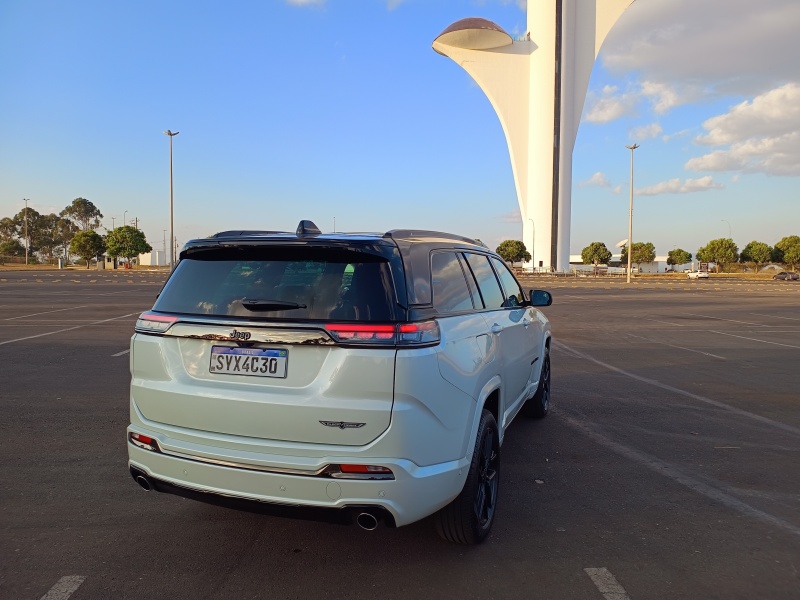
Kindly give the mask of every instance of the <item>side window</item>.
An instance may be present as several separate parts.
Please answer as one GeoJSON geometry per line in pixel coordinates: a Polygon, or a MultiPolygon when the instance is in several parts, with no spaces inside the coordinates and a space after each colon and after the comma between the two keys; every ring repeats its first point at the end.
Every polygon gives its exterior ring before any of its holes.
{"type": "Polygon", "coordinates": [[[518,283],[506,265],[497,259],[492,258],[492,262],[499,275],[501,282],[505,292],[506,300],[503,306],[510,307],[516,307],[521,305],[525,298],[523,293],[518,283]]]}
{"type": "Polygon", "coordinates": [[[465,255],[479,288],[485,307],[491,309],[498,309],[504,307],[504,298],[500,285],[487,257],[482,255],[467,253],[465,255]]]}
{"type": "Polygon", "coordinates": [[[461,312],[474,309],[473,302],[461,264],[456,254],[451,252],[436,252],[432,254],[431,263],[433,298],[434,307],[441,313],[461,312]]]}

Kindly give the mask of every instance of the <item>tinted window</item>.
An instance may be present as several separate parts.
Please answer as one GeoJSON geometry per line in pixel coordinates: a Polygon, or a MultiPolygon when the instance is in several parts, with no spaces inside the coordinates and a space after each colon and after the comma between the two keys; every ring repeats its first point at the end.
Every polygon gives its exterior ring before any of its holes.
{"type": "Polygon", "coordinates": [[[459,312],[473,309],[473,303],[459,259],[455,253],[436,252],[431,257],[431,267],[434,307],[441,313],[459,312]]]}
{"type": "Polygon", "coordinates": [[[482,255],[472,254],[465,254],[469,265],[475,277],[486,308],[494,309],[503,307],[504,303],[503,294],[498,281],[487,257],[482,255]]]}
{"type": "Polygon", "coordinates": [[[255,319],[394,321],[394,293],[388,262],[379,256],[333,248],[285,247],[240,248],[196,252],[181,261],[156,302],[153,310],[171,313],[209,315],[255,319]],[[284,308],[275,305],[281,302],[290,304],[284,308]]]}
{"type": "Polygon", "coordinates": [[[492,261],[499,275],[505,293],[506,301],[504,306],[511,307],[520,306],[524,300],[524,295],[518,283],[508,268],[503,262],[493,258],[492,261]]]}

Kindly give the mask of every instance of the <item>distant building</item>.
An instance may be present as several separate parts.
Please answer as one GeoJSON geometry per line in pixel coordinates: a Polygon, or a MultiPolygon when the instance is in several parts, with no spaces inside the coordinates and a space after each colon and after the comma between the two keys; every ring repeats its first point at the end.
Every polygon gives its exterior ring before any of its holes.
{"type": "Polygon", "coordinates": [[[142,266],[165,266],[168,264],[166,254],[163,250],[154,250],[149,253],[139,255],[138,264],[142,266]]]}

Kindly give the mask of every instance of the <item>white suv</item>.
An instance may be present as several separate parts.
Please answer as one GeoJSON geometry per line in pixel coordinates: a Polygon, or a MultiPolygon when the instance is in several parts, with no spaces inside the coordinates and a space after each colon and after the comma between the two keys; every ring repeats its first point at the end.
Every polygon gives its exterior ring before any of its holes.
{"type": "Polygon", "coordinates": [[[310,221],[302,221],[295,233],[235,231],[188,242],[152,310],[140,316],[131,343],[130,425],[127,429],[130,473],[143,488],[268,514],[357,523],[372,530],[381,522],[400,527],[437,512],[437,529],[444,538],[461,543],[479,543],[490,533],[498,496],[501,446],[506,428],[519,412],[535,417],[547,415],[550,398],[550,324],[537,307],[551,304],[550,293],[533,290],[527,298],[511,271],[496,254],[474,240],[439,232],[396,230],[381,234],[322,234],[310,221]]]}

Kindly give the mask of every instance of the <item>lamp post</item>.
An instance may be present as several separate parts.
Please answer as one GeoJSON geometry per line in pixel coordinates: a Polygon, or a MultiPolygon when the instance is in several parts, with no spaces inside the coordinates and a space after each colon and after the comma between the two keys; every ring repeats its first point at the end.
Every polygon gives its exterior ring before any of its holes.
{"type": "Polygon", "coordinates": [[[127,211],[124,211],[123,214],[123,218],[122,222],[123,224],[123,228],[126,224],[126,215],[127,211]]]}
{"type": "Polygon", "coordinates": [[[112,216],[111,219],[112,217],[112,230],[115,229],[115,217],[112,216]]]}
{"type": "Polygon", "coordinates": [[[729,239],[733,240],[732,239],[732,232],[730,222],[726,219],[721,219],[722,222],[726,222],[728,226],[729,232],[729,239]]]}
{"type": "Polygon", "coordinates": [[[28,262],[29,246],[28,236],[27,217],[28,199],[24,199],[25,205],[24,219],[24,223],[25,233],[24,232],[25,240],[25,263],[27,266],[28,262]]]}
{"type": "Polygon", "coordinates": [[[179,132],[174,132],[168,130],[163,133],[169,136],[170,142],[170,237],[171,241],[170,264],[171,271],[174,269],[175,263],[174,257],[175,253],[174,243],[175,239],[174,234],[173,205],[173,137],[179,134],[179,132]]]}
{"type": "Polygon", "coordinates": [[[630,166],[630,192],[629,215],[628,243],[627,272],[627,283],[631,283],[631,272],[632,250],[632,229],[633,207],[633,200],[634,190],[633,185],[634,177],[634,151],[641,146],[637,144],[625,147],[631,151],[630,166]]]}

